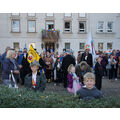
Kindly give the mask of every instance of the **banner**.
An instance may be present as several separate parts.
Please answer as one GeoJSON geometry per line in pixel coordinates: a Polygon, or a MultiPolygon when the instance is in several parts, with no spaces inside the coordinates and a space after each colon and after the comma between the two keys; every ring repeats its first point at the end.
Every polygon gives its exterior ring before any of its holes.
{"type": "Polygon", "coordinates": [[[94,46],[92,36],[90,31],[88,34],[88,36],[87,40],[85,44],[85,49],[89,48],[91,55],[92,53],[93,59],[93,63],[95,63],[95,59],[96,55],[94,46]]]}
{"type": "Polygon", "coordinates": [[[32,45],[30,45],[28,56],[27,60],[28,60],[29,63],[33,62],[34,60],[39,61],[40,57],[38,53],[37,54],[36,49],[35,51],[32,45]]]}

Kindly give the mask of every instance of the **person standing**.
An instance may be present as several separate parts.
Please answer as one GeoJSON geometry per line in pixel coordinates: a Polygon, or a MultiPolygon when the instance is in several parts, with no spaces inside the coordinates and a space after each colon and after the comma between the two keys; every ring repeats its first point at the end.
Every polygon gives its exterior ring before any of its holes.
{"type": "Polygon", "coordinates": [[[81,60],[81,55],[80,51],[78,51],[77,62],[77,64],[79,64],[81,60]]]}
{"type": "Polygon", "coordinates": [[[21,84],[22,85],[24,85],[24,80],[25,76],[31,72],[30,65],[28,61],[27,60],[28,55],[27,50],[27,48],[24,48],[23,53],[20,55],[18,63],[19,63],[21,69],[20,70],[21,84]]]}
{"type": "Polygon", "coordinates": [[[89,53],[89,48],[87,48],[84,53],[83,53],[81,57],[81,61],[86,61],[88,65],[92,68],[93,66],[93,58],[91,53],[89,53]]]}
{"type": "Polygon", "coordinates": [[[9,85],[10,80],[9,82],[9,76],[11,73],[12,70],[13,72],[13,74],[15,79],[18,84],[20,77],[19,67],[15,59],[16,54],[14,50],[8,50],[5,61],[4,60],[3,67],[3,84],[5,85],[9,85]]]}
{"type": "Polygon", "coordinates": [[[71,53],[67,53],[63,58],[61,68],[63,72],[63,76],[64,88],[67,88],[67,79],[68,71],[67,71],[70,64],[73,64],[75,67],[76,62],[75,64],[75,60],[73,56],[71,55],[69,54],[71,53]]]}
{"type": "Polygon", "coordinates": [[[95,85],[98,90],[101,90],[102,84],[102,79],[103,71],[101,63],[102,58],[98,56],[96,58],[97,63],[96,61],[95,68],[95,74],[96,84],[95,85]]]}
{"type": "Polygon", "coordinates": [[[47,53],[47,54],[44,60],[45,60],[45,64],[47,65],[46,68],[45,72],[46,70],[45,74],[46,72],[46,78],[48,83],[50,83],[52,80],[53,67],[52,63],[53,65],[53,59],[50,54],[48,50],[47,53]]]}

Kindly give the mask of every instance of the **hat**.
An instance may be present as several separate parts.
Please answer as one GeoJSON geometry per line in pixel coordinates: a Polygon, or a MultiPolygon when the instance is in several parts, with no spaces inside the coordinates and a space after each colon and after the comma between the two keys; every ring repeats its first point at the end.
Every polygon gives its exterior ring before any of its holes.
{"type": "Polygon", "coordinates": [[[97,54],[95,59],[98,60],[98,58],[100,58],[99,54],[98,56],[97,54]]]}
{"type": "Polygon", "coordinates": [[[29,65],[31,66],[35,66],[33,65],[40,67],[40,66],[39,62],[35,60],[36,61],[34,61],[29,65]]]}

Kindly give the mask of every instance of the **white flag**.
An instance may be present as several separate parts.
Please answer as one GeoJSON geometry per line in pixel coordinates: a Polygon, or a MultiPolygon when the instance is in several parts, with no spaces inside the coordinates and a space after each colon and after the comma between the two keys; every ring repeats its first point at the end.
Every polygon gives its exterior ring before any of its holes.
{"type": "Polygon", "coordinates": [[[86,40],[85,48],[89,48],[91,55],[92,53],[93,59],[93,65],[95,63],[95,59],[96,55],[94,46],[92,36],[90,32],[88,34],[87,42],[86,40]]]}

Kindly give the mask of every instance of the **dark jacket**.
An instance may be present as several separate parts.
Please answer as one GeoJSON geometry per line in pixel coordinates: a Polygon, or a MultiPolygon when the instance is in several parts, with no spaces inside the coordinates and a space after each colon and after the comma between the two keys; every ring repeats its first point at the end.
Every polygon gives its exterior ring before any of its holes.
{"type": "MultiPolygon", "coordinates": [[[[3,81],[5,79],[9,79],[9,75],[11,72],[11,70],[14,70],[14,64],[9,60],[11,59],[5,59],[3,65],[3,81]]],[[[17,69],[18,71],[19,69],[19,68],[17,64],[17,63],[16,61],[17,69]]]]}
{"type": "Polygon", "coordinates": [[[80,95],[80,99],[89,100],[97,98],[102,98],[103,96],[101,91],[100,91],[95,87],[94,87],[91,89],[87,89],[86,87],[82,87],[81,89],[77,91],[77,95],[80,95]]]}
{"type": "Polygon", "coordinates": [[[85,71],[82,71],[81,69],[81,65],[82,61],[80,64],[76,65],[75,70],[77,75],[80,79],[81,82],[83,82],[83,77],[85,73],[90,72],[91,72],[91,70],[90,66],[86,63],[86,67],[85,71]]]}
{"type": "MultiPolygon", "coordinates": [[[[38,71],[36,79],[36,86],[35,90],[38,90],[42,92],[45,90],[46,84],[46,78],[44,74],[43,73],[39,73],[38,71]]],[[[28,89],[32,88],[32,73],[28,74],[27,74],[25,78],[25,84],[24,84],[26,88],[30,88],[28,89]]]]}
{"type": "Polygon", "coordinates": [[[86,61],[89,66],[92,67],[93,67],[93,61],[92,54],[88,53],[89,54],[83,53],[81,57],[81,61],[86,61]],[[87,55],[87,59],[85,59],[86,57],[87,55]]]}
{"type": "Polygon", "coordinates": [[[63,58],[61,69],[64,71],[67,71],[68,68],[70,64],[71,64],[75,65],[75,61],[74,57],[70,55],[67,55],[64,57],[63,58]]]}
{"type": "Polygon", "coordinates": [[[95,65],[95,75],[98,77],[102,77],[102,76],[103,70],[102,72],[103,68],[102,70],[102,65],[97,62],[95,65]]]}

